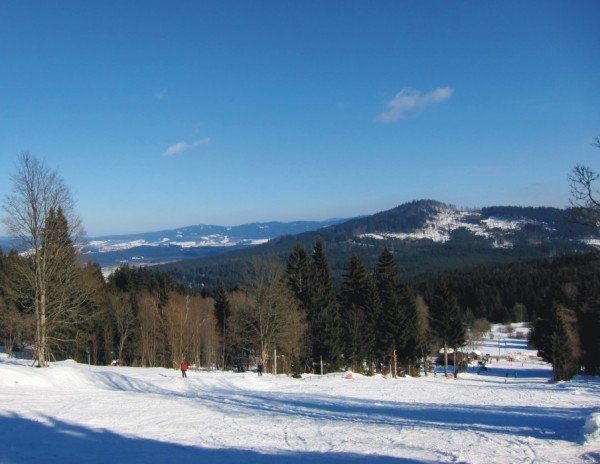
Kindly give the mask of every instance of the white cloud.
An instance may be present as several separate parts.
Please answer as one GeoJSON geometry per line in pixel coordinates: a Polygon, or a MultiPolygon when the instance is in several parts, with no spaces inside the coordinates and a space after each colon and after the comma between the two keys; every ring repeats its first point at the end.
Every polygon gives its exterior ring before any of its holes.
{"type": "Polygon", "coordinates": [[[206,138],[195,141],[190,143],[186,142],[178,142],[170,146],[165,150],[164,155],[166,156],[170,156],[179,154],[196,147],[202,146],[209,145],[211,141],[210,137],[206,137],[206,138]]]}
{"type": "Polygon", "coordinates": [[[160,101],[164,99],[167,93],[167,89],[162,89],[153,93],[153,97],[157,100],[160,101]]]}
{"type": "Polygon", "coordinates": [[[441,87],[434,90],[424,93],[420,91],[409,88],[404,88],[399,92],[395,96],[392,100],[387,103],[387,109],[377,116],[377,120],[384,123],[388,123],[396,121],[403,118],[408,112],[419,110],[423,110],[428,107],[435,104],[441,103],[449,99],[452,95],[453,89],[449,87],[441,87]]]}

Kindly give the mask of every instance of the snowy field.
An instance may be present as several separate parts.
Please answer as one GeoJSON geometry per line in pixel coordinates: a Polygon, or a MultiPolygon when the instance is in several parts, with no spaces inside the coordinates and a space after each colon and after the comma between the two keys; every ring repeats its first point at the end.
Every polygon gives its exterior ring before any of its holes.
{"type": "MultiPolygon", "coordinates": [[[[555,463],[600,462],[600,381],[583,378],[556,384],[550,382],[550,367],[534,360],[493,362],[487,371],[477,375],[475,368],[455,380],[437,376],[395,379],[354,375],[350,381],[341,374],[294,379],[284,376],[191,371],[184,380],[177,371],[159,368],[95,367],[64,361],[45,369],[29,368],[25,362],[1,357],[0,362],[0,463],[197,463],[351,463],[355,462],[396,463],[464,462],[475,463],[555,463]]],[[[502,355],[506,350],[527,355],[521,340],[486,341],[502,355]]]]}

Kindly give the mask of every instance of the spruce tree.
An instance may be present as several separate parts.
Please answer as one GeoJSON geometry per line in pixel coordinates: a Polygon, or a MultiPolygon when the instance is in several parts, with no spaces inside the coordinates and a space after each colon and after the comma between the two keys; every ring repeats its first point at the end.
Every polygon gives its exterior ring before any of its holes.
{"type": "Polygon", "coordinates": [[[217,287],[215,298],[214,311],[217,322],[217,327],[221,336],[222,350],[222,368],[224,371],[227,361],[227,337],[229,329],[228,325],[231,311],[227,291],[223,282],[221,281],[217,287]]]}
{"type": "Polygon", "coordinates": [[[306,369],[312,371],[313,334],[312,327],[313,320],[312,289],[312,263],[311,258],[303,244],[297,243],[288,258],[285,274],[285,283],[293,295],[300,311],[303,313],[309,327],[303,339],[301,352],[298,354],[297,358],[292,361],[294,366],[294,372],[298,374],[306,369]]]}
{"type": "MultiPolygon", "coordinates": [[[[77,251],[71,238],[69,224],[60,206],[49,210],[44,223],[41,252],[47,259],[42,261],[42,270],[46,277],[45,285],[41,286],[44,290],[44,300],[47,313],[40,318],[40,323],[45,332],[42,343],[56,355],[84,360],[91,351],[89,336],[91,320],[96,308],[95,296],[100,286],[98,280],[88,279],[76,259],[77,251]]],[[[102,285],[104,279],[100,278],[102,285]]]]}
{"type": "Polygon", "coordinates": [[[376,343],[376,352],[379,359],[384,362],[388,359],[391,359],[392,365],[392,375],[396,376],[398,350],[403,345],[402,340],[402,327],[404,323],[405,315],[401,304],[399,292],[399,279],[395,259],[391,251],[386,247],[379,258],[375,272],[375,276],[380,304],[380,311],[377,323],[377,329],[378,339],[376,343]]]}
{"type": "Polygon", "coordinates": [[[369,294],[368,283],[366,272],[364,265],[355,252],[353,252],[350,260],[345,269],[340,297],[341,317],[343,332],[343,351],[346,364],[351,366],[354,371],[358,370],[366,356],[367,352],[367,345],[365,342],[365,329],[367,306],[369,294]]]}
{"type": "Polygon", "coordinates": [[[398,286],[399,303],[402,311],[402,323],[398,347],[399,351],[398,356],[401,361],[406,367],[407,374],[412,375],[418,375],[419,359],[421,352],[420,325],[419,316],[417,308],[416,298],[412,290],[406,283],[401,281],[398,286]]]}
{"type": "Polygon", "coordinates": [[[598,335],[600,332],[600,299],[596,298],[585,304],[579,317],[580,320],[579,329],[582,348],[582,365],[586,375],[600,375],[600,344],[598,341],[598,335]]]}
{"type": "Polygon", "coordinates": [[[363,329],[363,340],[365,353],[369,366],[370,373],[374,375],[375,369],[374,365],[377,358],[377,353],[376,349],[378,345],[380,336],[379,331],[379,322],[381,315],[381,305],[376,280],[374,275],[369,275],[366,280],[365,309],[365,321],[363,329]]]}
{"type": "Polygon", "coordinates": [[[555,303],[550,313],[543,318],[537,318],[533,334],[533,340],[538,349],[538,355],[552,364],[555,381],[568,380],[578,373],[581,353],[579,334],[577,328],[577,314],[573,311],[555,303]]]}
{"type": "Polygon", "coordinates": [[[214,310],[218,328],[222,335],[226,328],[227,319],[229,318],[230,314],[230,306],[227,294],[226,288],[222,280],[218,285],[215,294],[215,298],[214,310]]]}
{"type": "Polygon", "coordinates": [[[292,292],[301,308],[307,310],[311,304],[311,296],[310,287],[312,272],[310,257],[304,246],[298,242],[294,248],[288,259],[285,278],[288,287],[292,292]]]}
{"type": "Polygon", "coordinates": [[[313,270],[311,286],[311,306],[307,312],[307,317],[311,334],[313,360],[318,363],[321,358],[329,364],[332,370],[337,369],[341,363],[342,347],[342,329],[334,284],[324,249],[323,241],[319,238],[315,244],[313,256],[313,270]]]}
{"type": "Polygon", "coordinates": [[[442,344],[444,351],[444,373],[448,377],[448,348],[451,347],[456,349],[464,344],[466,339],[466,332],[462,320],[458,303],[456,297],[450,290],[448,286],[444,281],[440,281],[437,285],[430,306],[430,324],[433,332],[439,339],[442,344]]]}

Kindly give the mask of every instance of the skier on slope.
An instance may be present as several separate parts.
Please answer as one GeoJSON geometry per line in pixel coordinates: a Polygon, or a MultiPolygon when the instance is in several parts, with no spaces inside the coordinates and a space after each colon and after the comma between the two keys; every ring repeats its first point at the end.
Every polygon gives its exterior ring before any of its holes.
{"type": "Polygon", "coordinates": [[[182,373],[182,378],[187,378],[187,376],[186,372],[189,366],[187,362],[185,359],[181,362],[180,369],[182,373]]]}

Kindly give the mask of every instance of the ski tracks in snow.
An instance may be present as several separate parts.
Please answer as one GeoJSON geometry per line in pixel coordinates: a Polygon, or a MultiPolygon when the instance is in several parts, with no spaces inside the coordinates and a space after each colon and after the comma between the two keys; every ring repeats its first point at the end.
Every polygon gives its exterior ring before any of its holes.
{"type": "Polygon", "coordinates": [[[301,380],[280,376],[212,372],[208,373],[188,372],[189,379],[182,379],[174,370],[82,366],[74,363],[59,364],[46,370],[36,370],[23,366],[0,364],[2,393],[0,418],[16,414],[25,419],[50,423],[56,420],[92,430],[106,430],[125,437],[140,437],[158,442],[175,443],[200,449],[243,450],[274,455],[323,456],[316,462],[326,462],[326,456],[382,456],[421,462],[516,463],[549,463],[592,462],[599,457],[597,444],[581,445],[578,429],[600,401],[600,390],[595,383],[548,384],[547,377],[524,376],[508,384],[502,375],[463,375],[458,381],[435,378],[385,380],[379,377],[368,378],[356,375],[353,381],[345,380],[342,375],[308,376],[301,380]]]}

